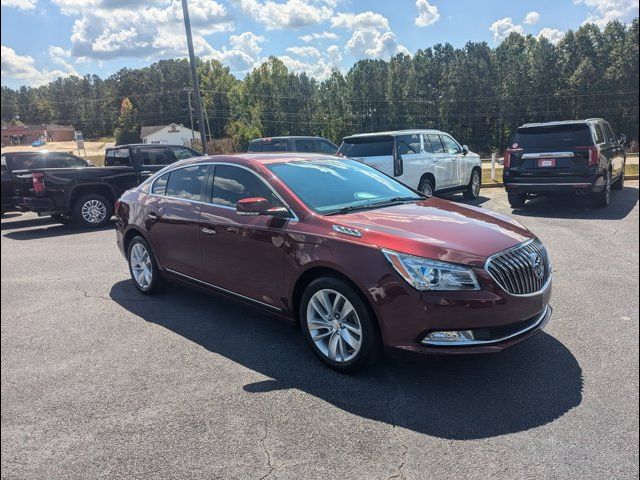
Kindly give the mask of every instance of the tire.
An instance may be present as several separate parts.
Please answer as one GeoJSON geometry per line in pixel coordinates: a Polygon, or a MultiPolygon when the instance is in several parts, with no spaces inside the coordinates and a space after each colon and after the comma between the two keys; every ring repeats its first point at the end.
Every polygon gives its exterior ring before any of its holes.
{"type": "Polygon", "coordinates": [[[359,294],[345,281],[330,277],[322,277],[311,282],[302,295],[299,314],[300,322],[303,333],[315,354],[328,366],[337,371],[347,373],[355,372],[372,363],[379,357],[382,345],[375,320],[359,294]],[[330,313],[324,308],[323,304],[329,304],[330,313]],[[341,311],[345,313],[343,318],[339,317],[341,311]]]}
{"type": "Polygon", "coordinates": [[[160,274],[155,257],[151,248],[144,238],[140,236],[136,236],[130,242],[127,249],[127,258],[130,274],[135,287],[142,293],[146,295],[150,295],[156,293],[162,289],[163,285],[163,280],[160,274]]]}
{"type": "Polygon", "coordinates": [[[109,223],[113,213],[113,207],[112,203],[102,196],[97,194],[89,194],[82,197],[75,202],[73,206],[73,220],[79,227],[86,228],[99,228],[105,226],[109,223]]]}
{"type": "Polygon", "coordinates": [[[64,225],[67,225],[71,223],[73,219],[70,216],[62,214],[53,214],[52,216],[51,214],[51,219],[55,222],[60,223],[64,225]]]}
{"type": "Polygon", "coordinates": [[[607,170],[604,179],[605,183],[601,192],[599,192],[593,195],[593,200],[595,208],[605,208],[609,207],[610,203],[611,181],[611,172],[607,170]]]}
{"type": "Polygon", "coordinates": [[[424,177],[420,182],[419,187],[418,185],[418,190],[426,196],[428,197],[432,197],[434,193],[435,187],[433,180],[432,179],[428,177],[424,177]]]}
{"type": "Polygon", "coordinates": [[[522,208],[525,204],[527,198],[526,194],[522,193],[515,193],[509,192],[508,195],[508,201],[511,207],[514,208],[522,208]]]}
{"type": "Polygon", "coordinates": [[[625,181],[624,177],[626,165],[623,165],[623,169],[620,175],[618,180],[614,183],[613,183],[611,187],[613,191],[614,190],[618,191],[623,190],[624,186],[624,181],[625,181]]]}
{"type": "Polygon", "coordinates": [[[474,169],[471,174],[471,177],[467,188],[464,192],[463,195],[466,200],[474,200],[478,198],[480,194],[481,184],[481,176],[477,169],[474,169]]]}

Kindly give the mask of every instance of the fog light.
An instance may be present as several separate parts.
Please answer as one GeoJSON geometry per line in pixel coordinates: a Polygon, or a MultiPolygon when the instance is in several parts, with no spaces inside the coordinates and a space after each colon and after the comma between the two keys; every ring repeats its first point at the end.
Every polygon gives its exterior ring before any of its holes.
{"type": "Polygon", "coordinates": [[[458,331],[435,331],[428,334],[422,341],[423,344],[440,344],[444,345],[448,344],[469,342],[474,340],[474,336],[472,330],[462,330],[458,331]]]}

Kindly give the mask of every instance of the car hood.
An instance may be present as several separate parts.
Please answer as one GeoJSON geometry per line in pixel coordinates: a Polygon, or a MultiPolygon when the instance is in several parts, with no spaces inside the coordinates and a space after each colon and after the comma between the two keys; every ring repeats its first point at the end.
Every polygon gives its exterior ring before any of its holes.
{"type": "Polygon", "coordinates": [[[445,261],[481,267],[489,256],[533,238],[533,234],[517,222],[503,215],[477,207],[460,204],[436,198],[426,200],[330,217],[335,225],[358,229],[363,236],[358,240],[368,244],[418,256],[445,261]]]}

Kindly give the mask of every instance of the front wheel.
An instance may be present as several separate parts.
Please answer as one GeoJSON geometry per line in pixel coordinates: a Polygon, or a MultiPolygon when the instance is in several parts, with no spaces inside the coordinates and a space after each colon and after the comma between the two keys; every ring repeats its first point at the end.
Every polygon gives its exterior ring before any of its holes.
{"type": "Polygon", "coordinates": [[[108,224],[113,214],[113,206],[107,199],[100,195],[94,194],[90,194],[82,197],[75,202],[73,210],[73,219],[80,227],[87,228],[97,228],[102,227],[108,224]]]}
{"type": "Polygon", "coordinates": [[[434,184],[432,180],[427,177],[422,179],[419,185],[418,189],[421,193],[427,197],[432,197],[434,193],[434,184]]]}
{"type": "Polygon", "coordinates": [[[481,184],[481,176],[477,169],[473,169],[471,176],[470,181],[467,188],[463,194],[464,198],[468,200],[474,200],[478,198],[480,194],[481,184]]]}
{"type": "Polygon", "coordinates": [[[340,372],[354,372],[362,368],[376,359],[381,349],[381,342],[374,320],[363,300],[349,284],[336,278],[325,277],[314,280],[306,289],[301,299],[299,315],[303,332],[315,354],[328,366],[340,372]]]}

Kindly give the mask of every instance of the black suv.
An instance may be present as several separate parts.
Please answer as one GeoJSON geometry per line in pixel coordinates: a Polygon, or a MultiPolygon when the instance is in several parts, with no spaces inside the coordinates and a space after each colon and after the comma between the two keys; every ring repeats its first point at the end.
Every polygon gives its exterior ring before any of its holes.
{"type": "Polygon", "coordinates": [[[274,137],[254,139],[249,143],[248,152],[308,152],[335,155],[338,149],[338,147],[330,141],[322,137],[304,136],[288,136],[284,137],[274,137]]]}
{"type": "Polygon", "coordinates": [[[623,189],[626,156],[624,148],[624,137],[618,138],[607,121],[597,118],[584,120],[565,121],[542,123],[529,123],[518,128],[510,147],[505,151],[503,181],[507,192],[510,205],[514,208],[522,207],[530,196],[566,192],[587,196],[593,199],[597,207],[609,207],[611,189],[623,189]]]}

